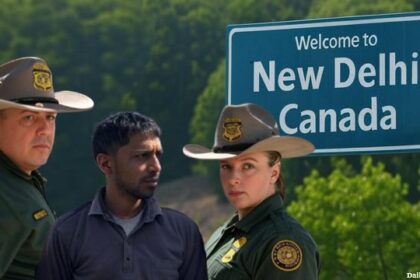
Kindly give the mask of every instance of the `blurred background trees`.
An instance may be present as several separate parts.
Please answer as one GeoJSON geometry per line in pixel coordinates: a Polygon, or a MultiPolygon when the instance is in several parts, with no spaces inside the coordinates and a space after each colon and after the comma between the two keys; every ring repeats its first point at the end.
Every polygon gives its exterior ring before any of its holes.
{"type": "MultiPolygon", "coordinates": [[[[420,0],[378,0],[374,1],[346,0],[211,0],[131,0],[71,0],[2,0],[0,12],[0,63],[22,56],[39,56],[46,59],[54,75],[54,86],[56,90],[68,89],[82,92],[92,97],[97,105],[92,111],[78,114],[60,114],[57,123],[57,134],[54,150],[49,162],[41,171],[49,180],[48,199],[59,215],[89,200],[103,183],[91,153],[90,135],[95,123],[111,113],[123,110],[136,110],[154,118],[163,129],[162,141],[164,146],[162,183],[193,174],[200,174],[209,177],[216,191],[220,190],[216,164],[191,160],[182,155],[182,146],[190,142],[211,146],[217,117],[224,104],[225,86],[225,31],[228,24],[280,21],[313,18],[414,11],[420,9],[420,0]]],[[[374,271],[365,279],[399,279],[398,270],[407,270],[420,263],[415,257],[413,242],[419,239],[419,225],[418,218],[420,193],[419,189],[420,153],[373,155],[367,160],[360,156],[334,157],[314,157],[286,160],[281,169],[287,185],[287,204],[291,204],[290,209],[311,231],[320,245],[325,260],[323,265],[324,279],[359,279],[358,268],[367,273],[370,266],[374,271]]]]}
{"type": "Polygon", "coordinates": [[[420,204],[414,205],[407,202],[408,185],[402,182],[400,176],[394,176],[385,171],[384,167],[381,163],[374,165],[370,157],[363,157],[362,162],[362,170],[358,173],[344,159],[336,160],[333,164],[335,170],[326,177],[320,176],[318,172],[314,170],[304,181],[304,185],[297,188],[297,200],[293,201],[288,208],[289,213],[309,229],[319,246],[322,263],[322,279],[350,279],[354,280],[375,279],[401,279],[405,277],[407,272],[417,272],[420,268],[420,242],[420,215],[419,208],[420,204]]]}

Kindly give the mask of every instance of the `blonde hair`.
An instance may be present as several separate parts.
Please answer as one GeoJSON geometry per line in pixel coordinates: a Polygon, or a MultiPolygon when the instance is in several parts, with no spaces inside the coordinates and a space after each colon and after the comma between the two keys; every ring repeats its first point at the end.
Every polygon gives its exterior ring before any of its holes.
{"type": "MultiPolygon", "coordinates": [[[[281,160],[281,155],[279,152],[273,151],[267,151],[268,159],[268,165],[271,167],[280,162],[281,160]]],[[[280,172],[279,176],[275,184],[276,186],[276,192],[277,190],[284,201],[285,198],[285,184],[282,177],[281,172],[280,172]]]]}

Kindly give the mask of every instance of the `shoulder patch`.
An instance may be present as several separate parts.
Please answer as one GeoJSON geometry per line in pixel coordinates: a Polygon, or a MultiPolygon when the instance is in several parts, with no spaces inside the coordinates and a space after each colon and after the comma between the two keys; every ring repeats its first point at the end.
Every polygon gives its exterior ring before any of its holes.
{"type": "Polygon", "coordinates": [[[272,254],[271,255],[273,264],[279,269],[283,271],[289,272],[297,270],[301,266],[303,257],[302,252],[299,246],[294,242],[290,240],[281,240],[275,244],[272,250],[272,254]]]}

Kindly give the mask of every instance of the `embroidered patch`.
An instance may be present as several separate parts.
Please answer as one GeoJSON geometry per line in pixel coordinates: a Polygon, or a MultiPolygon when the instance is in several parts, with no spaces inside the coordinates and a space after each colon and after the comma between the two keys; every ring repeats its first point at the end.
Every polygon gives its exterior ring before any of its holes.
{"type": "Polygon", "coordinates": [[[242,124],[240,119],[236,118],[226,118],[224,121],[223,128],[224,126],[224,132],[223,136],[227,141],[232,142],[240,138],[241,136],[241,131],[240,129],[242,124]]]}
{"type": "Polygon", "coordinates": [[[301,266],[303,255],[302,257],[302,252],[299,246],[294,242],[290,240],[281,240],[275,244],[272,250],[272,260],[274,265],[280,270],[289,272],[297,270],[301,266]]]}
{"type": "Polygon", "coordinates": [[[222,260],[221,258],[222,263],[228,263],[232,260],[234,255],[239,251],[239,249],[245,245],[247,241],[246,237],[241,237],[233,242],[232,246],[222,258],[222,260]]]}
{"type": "Polygon", "coordinates": [[[52,75],[50,69],[45,64],[37,63],[33,65],[33,84],[35,88],[40,90],[47,91],[51,89],[52,87],[52,75]]]}
{"type": "Polygon", "coordinates": [[[44,218],[49,215],[45,209],[41,209],[33,213],[33,217],[35,221],[38,221],[44,218]]]}

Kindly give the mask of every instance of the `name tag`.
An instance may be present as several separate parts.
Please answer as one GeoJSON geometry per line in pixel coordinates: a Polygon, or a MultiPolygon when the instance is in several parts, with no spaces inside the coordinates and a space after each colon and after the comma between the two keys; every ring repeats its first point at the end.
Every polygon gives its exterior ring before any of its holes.
{"type": "Polygon", "coordinates": [[[46,217],[47,215],[48,217],[48,213],[45,209],[41,209],[33,213],[33,219],[36,221],[38,221],[46,217]]]}

